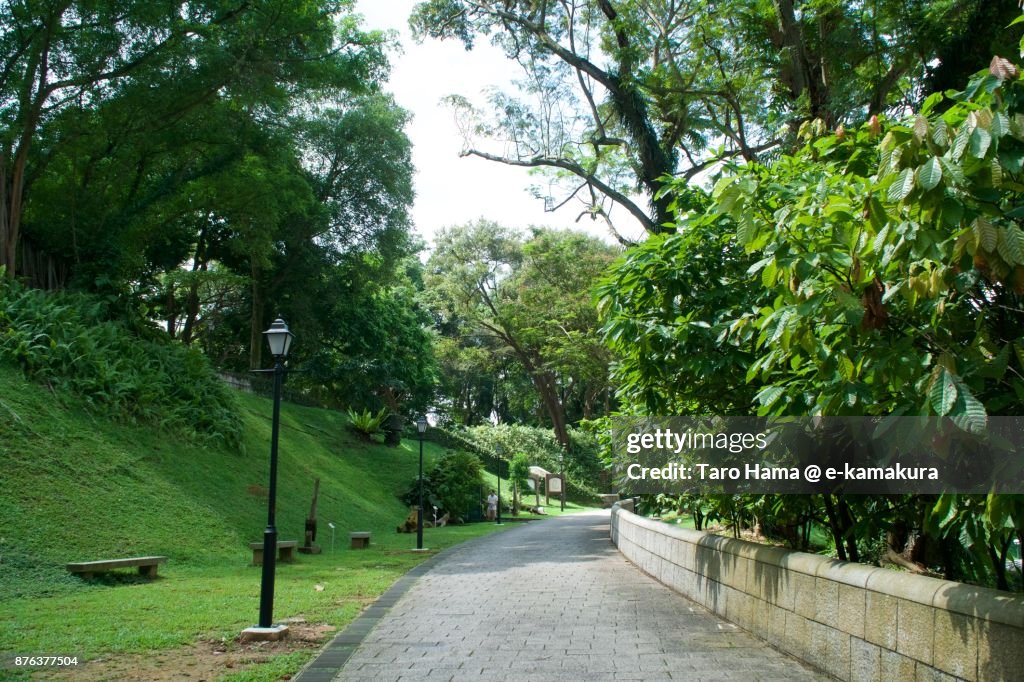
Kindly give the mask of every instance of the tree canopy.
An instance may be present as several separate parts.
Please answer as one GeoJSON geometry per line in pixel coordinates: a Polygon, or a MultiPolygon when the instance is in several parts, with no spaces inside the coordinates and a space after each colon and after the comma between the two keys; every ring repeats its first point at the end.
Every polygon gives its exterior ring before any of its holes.
{"type": "MultiPolygon", "coordinates": [[[[875,119],[851,129],[830,133],[819,120],[801,127],[801,148],[769,165],[753,163],[726,168],[702,210],[679,215],[677,234],[653,237],[618,263],[600,289],[606,339],[620,358],[616,376],[628,404],[638,410],[783,415],[947,415],[962,431],[982,432],[989,415],[1017,415],[1023,409],[1024,377],[1021,297],[1024,293],[1024,235],[1019,226],[1024,150],[1024,94],[1016,65],[998,56],[963,92],[948,99],[936,93],[911,117],[886,123],[875,119]]],[[[892,554],[907,552],[921,565],[939,565],[946,577],[989,582],[1007,588],[1007,550],[1024,532],[1024,509],[1018,496],[994,494],[978,498],[965,495],[910,496],[899,499],[822,495],[819,506],[842,558],[858,559],[867,540],[884,532],[892,554]]],[[[808,514],[807,500],[746,498],[727,501],[767,518],[769,508],[789,520],[808,514]]],[[[693,192],[684,182],[676,183],[673,192],[693,192]]]]}
{"type": "MultiPolygon", "coordinates": [[[[570,443],[567,429],[569,416],[590,417],[606,409],[609,387],[607,376],[608,356],[596,335],[596,317],[589,289],[614,256],[614,250],[594,238],[575,232],[534,229],[526,236],[492,222],[482,221],[444,230],[438,235],[435,249],[427,264],[425,300],[434,314],[442,334],[455,340],[460,350],[447,346],[446,354],[453,362],[477,362],[477,373],[500,371],[503,398],[508,401],[517,376],[528,380],[526,418],[541,412],[564,448],[570,443]]],[[[491,409],[502,407],[493,395],[491,409]]],[[[466,395],[455,395],[453,400],[466,401],[466,395]]]]}
{"type": "Polygon", "coordinates": [[[665,182],[672,176],[694,178],[724,157],[752,161],[791,147],[800,123],[820,118],[829,128],[920,102],[932,82],[947,85],[984,66],[994,45],[1001,50],[1012,39],[1002,30],[1017,14],[1015,3],[960,0],[931,3],[891,0],[869,3],[731,0],[713,3],[671,0],[430,0],[419,4],[410,22],[419,35],[459,40],[469,48],[487,36],[523,67],[524,79],[513,92],[494,89],[486,112],[475,109],[464,96],[449,99],[462,118],[467,143],[463,153],[515,165],[547,170],[559,192],[539,191],[554,208],[578,198],[584,213],[610,220],[612,204],[621,207],[652,233],[673,229],[673,216],[665,182]],[[972,49],[963,49],[967,29],[972,49]]]}

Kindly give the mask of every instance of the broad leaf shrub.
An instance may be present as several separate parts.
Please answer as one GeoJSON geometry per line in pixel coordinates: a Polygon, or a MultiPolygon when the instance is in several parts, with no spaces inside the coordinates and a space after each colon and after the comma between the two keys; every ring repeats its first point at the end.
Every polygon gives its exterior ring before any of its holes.
{"type": "MultiPolygon", "coordinates": [[[[424,475],[423,497],[424,495],[424,520],[428,521],[432,519],[433,507],[437,507],[439,516],[447,512],[452,522],[466,521],[471,517],[474,510],[480,510],[486,496],[484,489],[483,468],[480,460],[476,455],[462,451],[446,451],[434,467],[424,475]]],[[[410,506],[417,506],[419,499],[419,488],[418,479],[414,479],[406,493],[401,498],[404,503],[410,506]]]]}
{"type": "MultiPolygon", "coordinates": [[[[948,415],[963,431],[982,431],[989,415],[1020,415],[1024,410],[1024,91],[1016,65],[996,57],[989,70],[978,74],[964,92],[931,95],[917,113],[895,123],[872,119],[856,129],[826,131],[820,121],[806,123],[799,132],[800,148],[770,163],[728,166],[707,197],[678,181],[670,188],[680,206],[697,208],[680,216],[674,233],[654,236],[618,261],[597,290],[605,340],[617,355],[613,370],[626,409],[647,414],[888,415],[948,415]]],[[[764,526],[774,519],[793,538],[800,524],[817,519],[830,528],[840,557],[856,559],[885,534],[892,549],[951,578],[1008,588],[1021,577],[1006,561],[1014,539],[1024,543],[1024,496],[991,494],[891,497],[821,495],[815,507],[776,496],[745,496],[737,510],[709,498],[704,510],[764,526]]]]}
{"type": "Polygon", "coordinates": [[[372,436],[381,432],[384,422],[388,415],[386,408],[382,408],[375,415],[368,410],[358,412],[353,409],[347,410],[346,414],[349,420],[350,427],[365,439],[370,440],[372,436]]]}
{"type": "Polygon", "coordinates": [[[49,293],[24,287],[0,276],[0,360],[20,366],[27,375],[54,388],[80,395],[95,412],[130,421],[147,421],[177,433],[221,443],[232,448],[240,447],[241,422],[228,389],[218,380],[202,353],[163,339],[158,335],[142,339],[120,322],[107,320],[104,302],[82,295],[49,293]]]}

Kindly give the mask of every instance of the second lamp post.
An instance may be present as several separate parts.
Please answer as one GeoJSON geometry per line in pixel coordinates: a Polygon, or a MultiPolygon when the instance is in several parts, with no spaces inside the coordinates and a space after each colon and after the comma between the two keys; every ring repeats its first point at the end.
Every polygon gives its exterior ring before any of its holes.
{"type": "Polygon", "coordinates": [[[419,466],[418,489],[417,534],[417,550],[423,550],[423,443],[424,437],[427,427],[427,420],[425,416],[420,416],[417,420],[417,427],[419,443],[419,466]]]}

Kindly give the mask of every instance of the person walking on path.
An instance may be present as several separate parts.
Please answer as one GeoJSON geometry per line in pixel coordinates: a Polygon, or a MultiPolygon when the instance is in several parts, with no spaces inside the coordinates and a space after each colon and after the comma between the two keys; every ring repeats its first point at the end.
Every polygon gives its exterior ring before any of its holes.
{"type": "Polygon", "coordinates": [[[487,499],[487,519],[490,521],[494,521],[496,517],[497,505],[499,501],[498,497],[493,490],[492,490],[487,499]]]}

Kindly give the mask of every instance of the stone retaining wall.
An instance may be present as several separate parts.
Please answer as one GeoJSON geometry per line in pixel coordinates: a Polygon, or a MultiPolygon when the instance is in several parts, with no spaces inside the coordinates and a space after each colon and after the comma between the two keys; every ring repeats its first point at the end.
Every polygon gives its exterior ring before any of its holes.
{"type": "Polygon", "coordinates": [[[664,584],[773,645],[843,680],[1024,680],[1024,598],[994,590],[867,566],[680,528],[635,515],[617,505],[612,509],[611,536],[618,549],[635,565],[664,584]]]}

